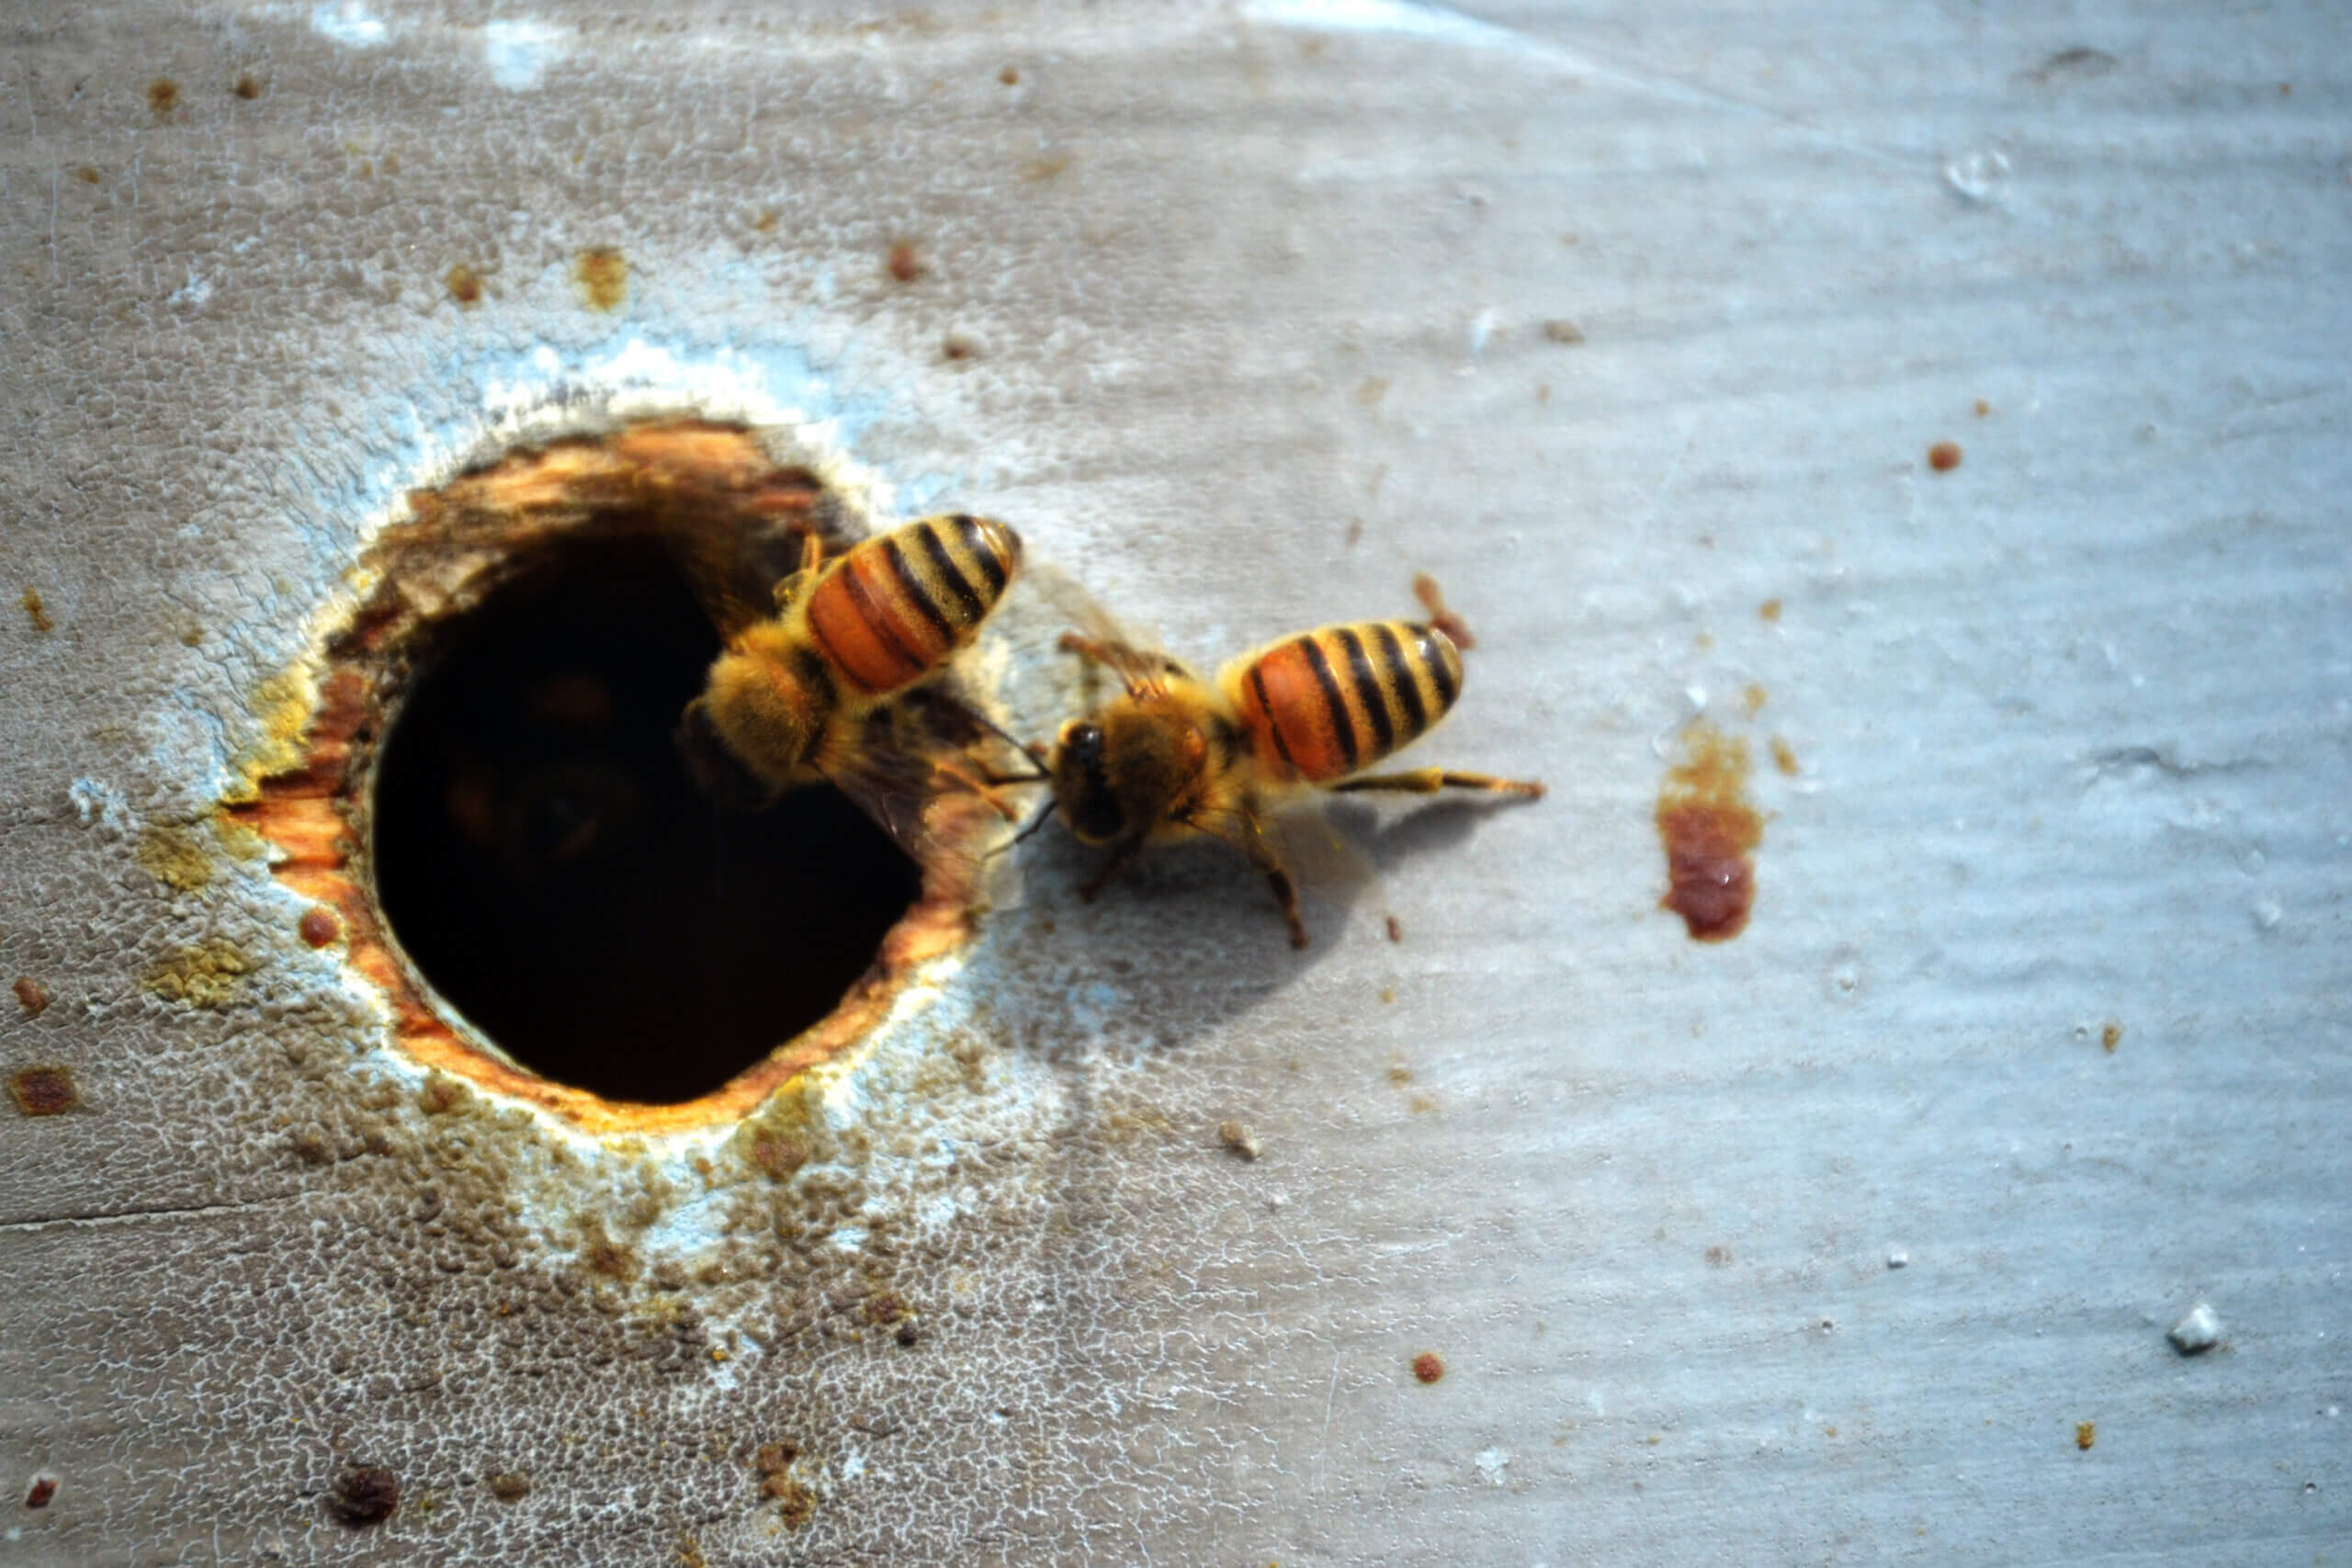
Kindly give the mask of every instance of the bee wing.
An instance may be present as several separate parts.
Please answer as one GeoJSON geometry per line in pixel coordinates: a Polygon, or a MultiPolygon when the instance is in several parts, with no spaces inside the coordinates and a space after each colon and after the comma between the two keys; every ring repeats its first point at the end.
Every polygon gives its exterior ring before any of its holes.
{"type": "Polygon", "coordinates": [[[1097,668],[1110,670],[1131,696],[1159,689],[1167,676],[1188,673],[1181,662],[1124,626],[1065,571],[1041,562],[1026,569],[1039,593],[1057,612],[1065,626],[1059,637],[1059,649],[1084,655],[1090,675],[1097,668]]]}
{"type": "Polygon", "coordinates": [[[850,797],[924,870],[928,887],[944,876],[969,882],[1025,801],[1005,800],[996,784],[992,755],[1010,744],[996,738],[973,708],[953,691],[934,685],[917,689],[870,714],[854,741],[831,748],[812,763],[822,776],[850,797]]]}
{"type": "Polygon", "coordinates": [[[775,585],[807,564],[810,539],[839,545],[840,524],[829,499],[814,480],[790,470],[741,501],[737,509],[722,513],[689,513],[665,503],[659,484],[650,486],[653,530],[723,639],[730,641],[748,626],[776,615],[775,585]]]}

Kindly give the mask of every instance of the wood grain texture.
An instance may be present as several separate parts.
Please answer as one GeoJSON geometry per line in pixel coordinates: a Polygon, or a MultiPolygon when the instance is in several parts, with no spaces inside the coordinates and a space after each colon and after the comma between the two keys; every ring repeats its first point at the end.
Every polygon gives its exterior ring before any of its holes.
{"type": "MultiPolygon", "coordinates": [[[[2336,8],[1648,6],[1633,13],[1283,0],[1188,9],[569,7],[535,18],[379,0],[366,4],[34,6],[10,18],[0,85],[1,595],[0,746],[0,971],[46,988],[42,1011],[0,1002],[0,1071],[66,1066],[81,1103],[43,1118],[0,1106],[0,1463],[10,1562],[2306,1562],[2352,1532],[2345,1314],[2352,637],[2347,24],[2336,8]],[[984,512],[1198,667],[1306,626],[1407,615],[1424,569],[1478,634],[1454,716],[1403,759],[1547,780],[1539,806],[1330,811],[1380,874],[1308,902],[1315,948],[1294,956],[1250,868],[1216,846],[1166,854],[1084,906],[1088,856],[1046,832],[967,960],[860,1064],[731,1138],[596,1141],[487,1099],[439,1097],[388,1046],[380,1007],[297,933],[302,908],[209,814],[284,739],[300,663],[401,498],[514,444],[650,412],[757,421],[829,463],[888,515],[984,512]],[[1763,830],[1747,931],[1702,947],[1667,910],[1657,798],[1695,716],[1748,744],[1763,830]],[[393,1471],[401,1502],[383,1524],[336,1523],[326,1499],[350,1465],[393,1471]],[[2165,1331],[2203,1300],[2223,1340],[2185,1358],[2165,1331]]],[[[992,668],[1022,723],[1046,727],[1069,698],[1050,605],[1008,606],[992,668]]]]}

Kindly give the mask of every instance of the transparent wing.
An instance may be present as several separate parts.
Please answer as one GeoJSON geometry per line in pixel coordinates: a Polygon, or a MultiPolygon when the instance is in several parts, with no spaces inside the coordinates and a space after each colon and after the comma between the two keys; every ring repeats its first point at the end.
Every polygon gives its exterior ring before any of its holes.
{"type": "Polygon", "coordinates": [[[1005,840],[1034,795],[1035,766],[950,686],[935,684],[910,693],[870,713],[856,735],[827,748],[812,763],[817,773],[849,796],[923,869],[927,894],[974,887],[986,859],[1005,840]]]}

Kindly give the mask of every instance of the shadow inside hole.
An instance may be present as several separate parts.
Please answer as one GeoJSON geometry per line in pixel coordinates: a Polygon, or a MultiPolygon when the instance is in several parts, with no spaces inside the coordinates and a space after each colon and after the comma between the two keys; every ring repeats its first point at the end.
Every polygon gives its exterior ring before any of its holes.
{"type": "Polygon", "coordinates": [[[888,837],[838,792],[808,787],[757,815],[720,814],[689,783],[671,739],[682,708],[699,691],[718,639],[686,585],[651,542],[573,540],[452,626],[385,739],[374,786],[372,873],[386,921],[414,965],[449,1004],[517,1062],[548,1078],[612,1099],[673,1104],[709,1092],[831,1010],[873,962],[885,934],[920,893],[918,870],[888,837]]]}

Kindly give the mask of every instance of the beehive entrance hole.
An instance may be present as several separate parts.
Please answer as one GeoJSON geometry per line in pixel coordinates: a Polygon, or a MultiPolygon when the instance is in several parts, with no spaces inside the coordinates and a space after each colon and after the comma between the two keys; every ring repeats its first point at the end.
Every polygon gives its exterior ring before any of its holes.
{"type": "Polygon", "coordinates": [[[384,740],[373,788],[373,870],[378,900],[392,933],[422,976],[480,1032],[533,1072],[609,1099],[671,1104],[705,1095],[830,1011],[872,963],[887,932],[921,891],[915,865],[845,797],[822,786],[794,791],[764,812],[722,812],[697,793],[678,758],[672,733],[720,645],[709,620],[662,547],[643,537],[584,536],[541,544],[537,559],[445,627],[384,740]]]}

